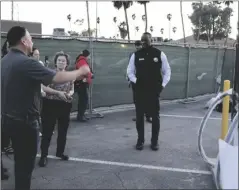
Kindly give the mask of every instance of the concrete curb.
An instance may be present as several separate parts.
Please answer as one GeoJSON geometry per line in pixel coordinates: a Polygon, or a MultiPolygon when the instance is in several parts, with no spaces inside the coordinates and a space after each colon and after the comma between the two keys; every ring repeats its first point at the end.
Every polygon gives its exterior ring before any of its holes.
{"type": "MultiPolygon", "coordinates": [[[[107,107],[100,107],[93,109],[94,112],[102,114],[106,114],[118,112],[127,111],[135,109],[135,108],[134,104],[125,104],[123,105],[119,105],[107,107]]],[[[161,105],[173,104],[178,103],[182,103],[186,102],[188,104],[193,103],[197,103],[195,102],[206,100],[211,98],[215,96],[215,94],[207,94],[205,95],[199,96],[192,98],[184,99],[170,100],[172,101],[163,100],[161,101],[161,105]]],[[[72,112],[70,116],[72,118],[70,119],[76,118],[77,112],[72,112]]],[[[90,113],[87,110],[86,114],[90,113]]]]}

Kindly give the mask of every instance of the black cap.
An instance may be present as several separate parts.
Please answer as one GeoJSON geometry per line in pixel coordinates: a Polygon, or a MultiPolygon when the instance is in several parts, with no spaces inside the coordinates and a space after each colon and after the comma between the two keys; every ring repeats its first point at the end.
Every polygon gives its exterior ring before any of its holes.
{"type": "Polygon", "coordinates": [[[83,50],[82,53],[82,54],[84,57],[88,57],[90,54],[91,53],[87,50],[83,50]]]}

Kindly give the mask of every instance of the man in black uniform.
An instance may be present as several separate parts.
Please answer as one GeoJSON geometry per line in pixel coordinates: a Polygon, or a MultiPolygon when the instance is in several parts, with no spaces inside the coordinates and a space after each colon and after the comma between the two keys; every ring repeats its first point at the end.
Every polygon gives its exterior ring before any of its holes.
{"type": "Polygon", "coordinates": [[[151,45],[152,38],[150,33],[144,33],[141,39],[142,45],[142,49],[136,52],[131,56],[129,64],[127,70],[127,75],[131,82],[135,83],[135,93],[136,115],[136,126],[138,134],[138,138],[136,146],[136,150],[142,150],[144,143],[144,114],[147,113],[152,117],[152,126],[151,149],[154,150],[158,150],[158,139],[160,127],[159,114],[160,108],[159,101],[160,94],[165,86],[169,82],[171,74],[171,70],[166,56],[163,52],[156,48],[151,45]]]}
{"type": "Polygon", "coordinates": [[[32,172],[34,168],[37,151],[39,134],[39,112],[41,92],[41,84],[48,85],[52,83],[62,83],[75,80],[84,76],[89,73],[88,67],[83,67],[79,70],[68,72],[56,72],[43,66],[37,61],[27,56],[32,50],[33,43],[29,32],[24,27],[16,26],[10,29],[7,35],[7,39],[10,49],[9,53],[1,60],[1,117],[4,130],[10,137],[14,151],[15,175],[15,190],[30,190],[32,172]]]}
{"type": "MultiPolygon", "coordinates": [[[[133,88],[132,89],[133,97],[133,101],[135,105],[135,84],[129,80],[128,76],[126,77],[129,82],[129,87],[133,88]]],[[[135,40],[135,47],[136,51],[139,51],[142,47],[141,41],[137,40],[136,42],[135,40]]],[[[146,121],[150,123],[152,123],[152,121],[149,115],[150,114],[145,113],[146,121]]],[[[130,59],[132,55],[134,52],[130,53],[129,59],[130,59]]],[[[136,118],[131,119],[134,121],[136,121],[136,118]]]]}

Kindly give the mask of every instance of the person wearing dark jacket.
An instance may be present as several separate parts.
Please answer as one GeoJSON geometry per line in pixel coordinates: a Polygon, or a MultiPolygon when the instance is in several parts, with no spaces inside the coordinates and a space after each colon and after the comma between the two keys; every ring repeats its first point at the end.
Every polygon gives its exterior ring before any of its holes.
{"type": "Polygon", "coordinates": [[[38,146],[39,130],[40,105],[41,91],[41,84],[46,86],[53,83],[61,84],[75,80],[79,78],[84,78],[90,71],[88,67],[81,67],[81,69],[73,71],[54,71],[43,66],[37,61],[28,56],[32,51],[33,44],[31,35],[26,28],[19,26],[14,26],[7,32],[7,42],[8,40],[10,50],[7,55],[1,59],[1,118],[4,123],[3,128],[9,134],[14,152],[14,163],[15,185],[15,190],[31,190],[31,184],[32,174],[35,164],[38,146]]]}
{"type": "Polygon", "coordinates": [[[151,45],[152,39],[151,34],[146,32],[142,35],[141,39],[142,45],[142,49],[136,52],[131,56],[129,64],[127,70],[127,75],[131,82],[135,83],[135,94],[136,116],[136,127],[138,135],[138,138],[136,146],[136,150],[142,150],[144,145],[144,114],[147,113],[152,117],[152,125],[151,148],[153,150],[158,150],[158,139],[160,127],[159,114],[160,107],[159,102],[159,98],[162,91],[169,81],[171,76],[171,70],[166,56],[163,52],[156,48],[151,45]]]}
{"type": "MultiPolygon", "coordinates": [[[[134,83],[129,80],[128,76],[127,75],[127,79],[129,82],[129,87],[133,88],[132,89],[133,97],[133,101],[135,105],[135,87],[134,83]]],[[[135,45],[136,51],[138,51],[142,48],[141,41],[137,40],[136,42],[135,40],[135,45]]],[[[146,121],[150,123],[152,123],[152,122],[151,118],[149,114],[145,113],[146,121]]],[[[134,52],[132,52],[131,54],[130,52],[129,61],[130,59],[134,52]]],[[[131,119],[134,121],[136,121],[136,118],[131,119]]]]}
{"type": "MultiPolygon", "coordinates": [[[[87,108],[88,102],[88,93],[89,85],[91,84],[93,76],[92,73],[92,69],[90,74],[85,78],[84,79],[75,81],[75,91],[77,92],[78,96],[78,109],[77,120],[81,122],[85,122],[89,120],[90,119],[85,116],[85,112],[87,108]]],[[[88,59],[89,61],[90,56],[90,52],[87,50],[83,50],[83,52],[76,58],[76,62],[75,69],[80,69],[81,67],[86,65],[89,66],[88,59]]]]}
{"type": "MultiPolygon", "coordinates": [[[[4,123],[1,117],[1,180],[7,180],[9,177],[8,173],[7,175],[8,169],[6,168],[4,168],[2,158],[2,153],[4,153],[5,152],[6,154],[13,153],[13,150],[10,144],[10,138],[4,130],[4,126],[3,128],[4,123]]],[[[3,45],[1,51],[1,58],[3,58],[6,54],[7,56],[8,50],[8,44],[7,40],[6,40],[3,45]]]]}

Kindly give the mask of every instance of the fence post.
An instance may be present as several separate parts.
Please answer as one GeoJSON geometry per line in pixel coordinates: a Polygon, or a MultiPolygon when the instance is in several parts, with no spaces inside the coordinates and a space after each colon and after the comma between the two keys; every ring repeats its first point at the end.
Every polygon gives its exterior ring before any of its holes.
{"type": "MultiPolygon", "coordinates": [[[[97,112],[93,109],[93,101],[92,97],[93,93],[93,82],[92,82],[89,87],[89,100],[88,104],[89,106],[89,110],[87,116],[90,118],[102,118],[105,116],[97,112]]],[[[94,37],[89,37],[89,46],[91,54],[90,66],[93,72],[94,58],[94,51],[92,38],[94,37]]]]}
{"type": "Polygon", "coordinates": [[[215,75],[214,82],[214,93],[218,93],[220,90],[220,86],[220,85],[222,85],[217,82],[219,73],[218,72],[219,68],[218,70],[219,62],[220,49],[218,46],[217,54],[217,58],[216,62],[214,66],[215,75]]]}
{"type": "MultiPolygon", "coordinates": [[[[2,38],[1,25],[1,21],[0,24],[0,44],[3,44],[1,42],[2,38]]],[[[0,59],[2,56],[2,52],[0,52],[0,59]]],[[[0,11],[1,9],[1,0],[0,2],[0,11]]],[[[1,14],[0,16],[1,18],[1,14]]]]}
{"type": "Polygon", "coordinates": [[[189,43],[188,50],[188,58],[187,73],[187,81],[186,85],[185,100],[181,102],[186,104],[187,103],[193,102],[196,101],[192,98],[189,98],[189,94],[190,82],[190,70],[191,66],[190,68],[191,64],[191,47],[189,43]]]}

